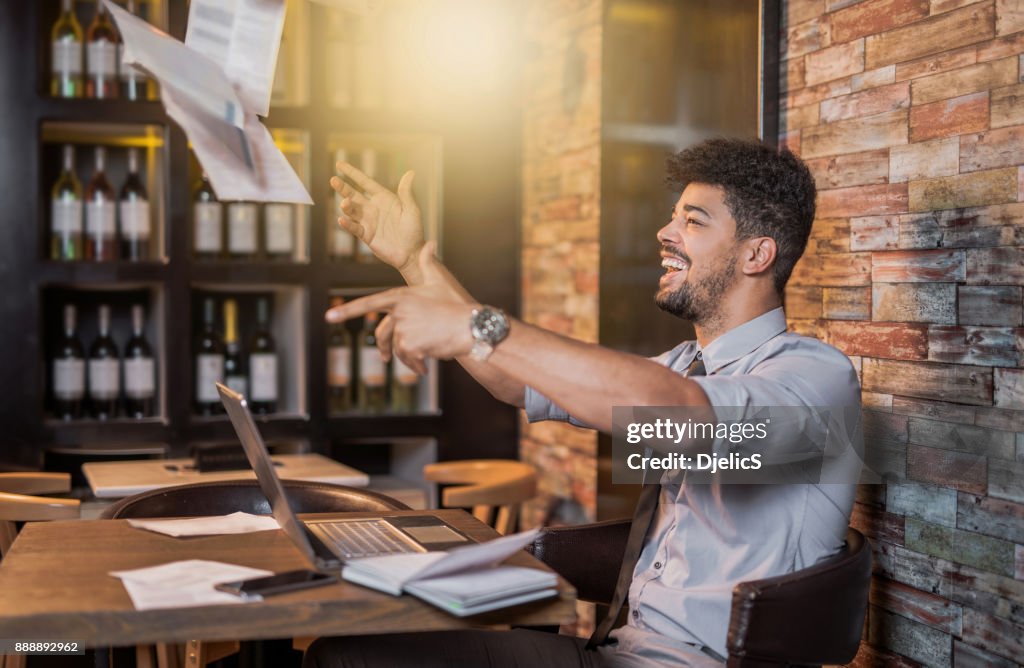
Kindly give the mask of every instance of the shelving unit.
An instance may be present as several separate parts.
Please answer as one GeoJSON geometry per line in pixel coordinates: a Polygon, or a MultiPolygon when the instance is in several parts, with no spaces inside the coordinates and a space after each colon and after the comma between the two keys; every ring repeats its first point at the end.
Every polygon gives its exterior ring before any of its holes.
{"type": "MultiPolygon", "coordinates": [[[[479,300],[515,312],[518,300],[519,136],[518,91],[513,88],[450,109],[440,100],[429,109],[392,106],[384,110],[330,108],[330,94],[320,83],[330,10],[322,6],[289,0],[283,64],[295,83],[279,87],[266,123],[314,197],[313,207],[297,207],[296,251],[290,261],[264,259],[201,261],[191,257],[192,190],[199,171],[182,132],[155,101],[55,99],[48,96],[49,29],[60,3],[1,3],[0,22],[0,92],[6,103],[0,118],[0,139],[8,149],[0,164],[0,223],[6,239],[0,246],[0,281],[7,293],[0,303],[0,376],[9,380],[0,391],[0,466],[36,467],[46,446],[169,444],[173,455],[181,455],[194,442],[234,439],[230,423],[223,417],[203,418],[192,413],[193,351],[201,294],[230,295],[244,301],[259,293],[274,296],[274,327],[284,378],[279,412],[258,419],[265,439],[297,440],[340,460],[365,458],[367,443],[393,443],[405,460],[516,456],[516,411],[495,401],[455,364],[433,362],[421,413],[408,415],[328,415],[324,361],[328,331],[322,316],[333,294],[355,295],[402,284],[397,272],[382,264],[330,260],[327,221],[334,203],[327,184],[338,147],[407,150],[409,167],[418,170],[415,188],[430,236],[439,240],[447,264],[479,300]],[[82,299],[86,312],[107,297],[117,303],[145,296],[150,342],[158,356],[158,416],[151,419],[59,422],[47,416],[47,362],[62,302],[73,297],[82,299]],[[154,233],[159,239],[150,261],[62,262],[45,259],[49,193],[59,165],[60,144],[70,141],[85,147],[94,143],[145,148],[144,177],[156,215],[154,233]],[[37,67],[24,70],[26,53],[37,67]]],[[[146,3],[173,36],[184,37],[187,14],[186,0],[155,0],[146,3]]],[[[76,0],[76,9],[86,22],[94,6],[92,0],[76,0]]],[[[125,308],[115,306],[115,335],[118,329],[125,308]]],[[[111,162],[112,186],[121,182],[111,162]]],[[[80,331],[84,346],[90,334],[80,331]]]]}

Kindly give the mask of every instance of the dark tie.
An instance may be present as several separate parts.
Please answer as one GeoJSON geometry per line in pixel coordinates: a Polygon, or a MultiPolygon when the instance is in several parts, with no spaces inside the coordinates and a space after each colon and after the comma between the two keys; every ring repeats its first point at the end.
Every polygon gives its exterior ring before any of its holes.
{"type": "MultiPolygon", "coordinates": [[[[615,624],[628,594],[634,570],[642,549],[644,540],[656,513],[661,489],[660,483],[644,484],[636,507],[617,582],[615,591],[606,616],[596,627],[588,643],[587,647],[595,647],[604,643],[615,624]]],[[[707,375],[701,352],[698,352],[696,357],[687,369],[686,377],[707,375]]]]}

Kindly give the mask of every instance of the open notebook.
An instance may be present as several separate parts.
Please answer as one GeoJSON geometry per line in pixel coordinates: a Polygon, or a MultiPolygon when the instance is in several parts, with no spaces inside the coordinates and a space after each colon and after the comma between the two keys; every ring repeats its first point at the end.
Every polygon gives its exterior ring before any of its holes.
{"type": "Polygon", "coordinates": [[[538,530],[532,530],[482,543],[441,552],[398,554],[348,560],[341,575],[346,580],[397,596],[406,592],[457,616],[462,617],[541,599],[557,595],[557,576],[551,572],[533,568],[505,565],[501,563],[534,540],[538,530]]]}

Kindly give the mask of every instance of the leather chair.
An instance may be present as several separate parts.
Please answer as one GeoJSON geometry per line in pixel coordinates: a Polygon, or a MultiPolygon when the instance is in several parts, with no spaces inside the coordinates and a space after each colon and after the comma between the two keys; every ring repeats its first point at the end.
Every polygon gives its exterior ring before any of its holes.
{"type": "MultiPolygon", "coordinates": [[[[255,480],[195,483],[153,490],[122,499],[105,509],[101,517],[107,519],[178,517],[191,517],[228,514],[239,511],[268,516],[271,512],[270,504],[255,480]]],[[[283,484],[290,504],[296,513],[361,512],[378,512],[410,509],[406,505],[385,495],[362,489],[324,483],[290,480],[283,480],[283,484]]]]}
{"type": "MultiPolygon", "coordinates": [[[[850,527],[847,534],[846,544],[839,554],[811,567],[786,575],[736,584],[733,593],[727,643],[729,668],[760,668],[849,663],[857,653],[861,639],[871,574],[871,546],[860,532],[850,527]]],[[[629,532],[630,520],[618,520],[586,525],[545,529],[528,550],[575,586],[579,599],[607,605],[611,601],[629,532]]]]}
{"type": "MultiPolygon", "coordinates": [[[[240,511],[261,515],[271,514],[270,504],[255,480],[232,481],[196,483],[148,491],[121,500],[104,510],[102,519],[178,517],[191,517],[228,514],[240,511]]],[[[291,507],[297,513],[360,512],[383,512],[410,509],[407,505],[384,495],[367,490],[331,484],[291,480],[282,480],[291,507]]],[[[238,641],[202,642],[192,640],[185,647],[161,644],[153,648],[142,646],[136,648],[137,666],[154,666],[152,651],[156,649],[155,664],[163,668],[172,668],[184,664],[187,668],[200,667],[239,651],[238,641]]],[[[313,639],[297,638],[294,642],[295,649],[304,650],[313,639]]]]}

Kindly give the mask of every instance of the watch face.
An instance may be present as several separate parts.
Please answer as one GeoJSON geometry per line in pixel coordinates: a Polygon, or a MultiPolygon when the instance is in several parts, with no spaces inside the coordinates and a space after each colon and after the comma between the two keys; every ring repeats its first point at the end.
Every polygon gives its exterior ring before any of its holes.
{"type": "Polygon", "coordinates": [[[488,308],[482,308],[473,315],[471,331],[475,339],[494,345],[503,340],[507,335],[509,328],[507,319],[501,311],[488,308]]]}

